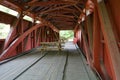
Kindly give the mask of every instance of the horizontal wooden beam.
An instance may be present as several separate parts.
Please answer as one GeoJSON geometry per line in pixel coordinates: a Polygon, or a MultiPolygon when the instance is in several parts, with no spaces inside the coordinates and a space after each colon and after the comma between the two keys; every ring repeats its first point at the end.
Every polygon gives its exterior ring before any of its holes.
{"type": "Polygon", "coordinates": [[[68,18],[72,18],[73,20],[74,16],[69,15],[65,15],[57,14],[53,15],[49,14],[48,16],[55,17],[61,17],[68,18]]]}
{"type": "Polygon", "coordinates": [[[57,24],[53,23],[56,25],[59,25],[56,27],[63,27],[63,26],[68,28],[69,27],[74,27],[76,25],[72,24],[57,24]]]}
{"type": "Polygon", "coordinates": [[[64,8],[56,10],[55,11],[43,13],[46,14],[53,14],[51,15],[58,14],[64,14],[75,13],[79,13],[79,11],[73,9],[67,8],[64,8]]]}
{"type": "Polygon", "coordinates": [[[76,5],[73,6],[80,12],[83,12],[81,8],[80,8],[76,5]]]}
{"type": "Polygon", "coordinates": [[[60,30],[73,30],[75,28],[72,27],[62,26],[61,25],[60,30]]]}
{"type": "Polygon", "coordinates": [[[70,5],[65,5],[51,9],[46,10],[41,12],[36,13],[36,15],[41,14],[48,13],[46,12],[51,12],[57,10],[62,9],[66,7],[68,7],[74,5],[74,4],[70,5]]]}
{"type": "Polygon", "coordinates": [[[45,1],[47,2],[40,1],[42,2],[37,2],[25,4],[25,5],[30,6],[43,6],[54,5],[67,4],[76,4],[76,2],[66,1],[45,1]]]}
{"type": "MultiPolygon", "coordinates": [[[[71,23],[75,23],[75,21],[67,20],[53,20],[50,22],[62,22],[65,23],[63,22],[67,23],[65,22],[71,23]]],[[[76,20],[76,22],[77,22],[77,21],[76,20]]]]}
{"type": "Polygon", "coordinates": [[[31,1],[27,3],[30,4],[31,4],[38,1],[39,0],[31,0],[31,1]]]}

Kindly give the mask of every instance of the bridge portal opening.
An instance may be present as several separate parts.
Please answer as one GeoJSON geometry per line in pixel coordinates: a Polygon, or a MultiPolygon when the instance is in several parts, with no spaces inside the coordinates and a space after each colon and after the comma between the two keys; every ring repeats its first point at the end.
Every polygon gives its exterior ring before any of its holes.
{"type": "Polygon", "coordinates": [[[60,33],[60,39],[63,39],[67,41],[73,41],[74,35],[74,31],[72,30],[61,30],[60,33]]]}

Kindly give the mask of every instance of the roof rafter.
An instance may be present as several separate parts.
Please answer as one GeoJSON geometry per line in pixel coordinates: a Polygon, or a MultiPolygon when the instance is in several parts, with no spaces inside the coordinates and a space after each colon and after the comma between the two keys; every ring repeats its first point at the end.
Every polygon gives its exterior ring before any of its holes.
{"type": "Polygon", "coordinates": [[[31,4],[38,1],[39,0],[33,0],[29,2],[27,3],[30,4],[31,4]]]}
{"type": "Polygon", "coordinates": [[[66,9],[62,8],[64,9],[54,11],[52,12],[48,12],[44,13],[44,15],[47,14],[54,15],[58,14],[62,14],[65,15],[63,14],[75,13],[76,11],[72,9],[66,9]]]}
{"type": "Polygon", "coordinates": [[[58,30],[51,22],[41,18],[38,18],[38,20],[39,20],[43,23],[50,27],[53,31],[59,32],[59,28],[58,30]]]}
{"type": "Polygon", "coordinates": [[[82,12],[82,9],[81,9],[76,5],[73,6],[77,9],[78,9],[79,12],[82,12]]]}
{"type": "Polygon", "coordinates": [[[63,17],[52,17],[52,19],[53,19],[57,20],[55,19],[60,20],[74,20],[76,19],[71,19],[63,17]]]}
{"type": "Polygon", "coordinates": [[[10,6],[16,7],[22,10],[25,10],[24,6],[22,5],[24,4],[17,4],[19,3],[12,1],[14,0],[5,0],[4,2],[7,4],[12,5],[10,6]]]}
{"type": "Polygon", "coordinates": [[[48,9],[48,10],[36,13],[36,15],[41,14],[42,14],[53,11],[61,9],[66,7],[73,6],[71,5],[66,5],[58,7],[57,7],[53,9],[48,9]]]}
{"type": "Polygon", "coordinates": [[[76,4],[76,2],[66,1],[49,1],[45,2],[37,2],[25,4],[28,6],[46,6],[51,5],[64,4],[76,4]]]}
{"type": "Polygon", "coordinates": [[[72,28],[76,26],[73,24],[76,24],[80,14],[82,13],[84,5],[84,3],[87,3],[83,0],[0,0],[1,4],[3,4],[7,7],[11,7],[10,8],[18,11],[23,12],[24,15],[28,15],[29,13],[29,16],[33,18],[38,20],[37,18],[43,19],[45,19],[41,21],[42,23],[42,21],[46,23],[44,24],[48,24],[46,25],[50,24],[52,26],[56,27],[55,28],[52,27],[54,30],[62,29],[60,27],[61,25],[65,26],[64,25],[72,28]],[[54,24],[57,24],[57,26],[54,26],[54,24]],[[58,29],[54,29],[56,28],[59,28],[58,29]],[[72,26],[67,26],[70,25],[72,26]]]}
{"type": "Polygon", "coordinates": [[[54,17],[64,17],[67,18],[65,17],[70,18],[74,19],[74,16],[68,15],[57,14],[53,15],[49,14],[49,16],[54,17]]]}
{"type": "Polygon", "coordinates": [[[59,32],[59,28],[58,30],[57,27],[52,24],[51,22],[44,19],[40,17],[38,17],[29,12],[24,11],[26,12],[23,13],[29,16],[33,16],[36,20],[40,20],[43,24],[47,24],[45,25],[49,27],[54,31],[59,32]]]}

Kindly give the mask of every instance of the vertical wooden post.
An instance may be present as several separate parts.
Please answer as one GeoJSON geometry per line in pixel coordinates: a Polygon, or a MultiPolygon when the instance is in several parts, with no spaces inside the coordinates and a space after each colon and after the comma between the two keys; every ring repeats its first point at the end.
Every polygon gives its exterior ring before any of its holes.
{"type": "Polygon", "coordinates": [[[97,11],[98,10],[94,9],[94,20],[93,33],[93,37],[94,35],[93,40],[93,59],[94,65],[99,71],[100,69],[100,52],[101,52],[100,50],[101,46],[100,48],[101,43],[100,39],[101,41],[100,36],[100,24],[98,20],[99,20],[97,17],[97,11]]]}
{"type": "Polygon", "coordinates": [[[82,32],[83,39],[85,44],[84,43],[85,47],[87,60],[89,65],[92,66],[91,53],[88,43],[86,34],[85,33],[85,29],[84,31],[83,26],[79,25],[82,32]]]}
{"type": "MultiPolygon", "coordinates": [[[[19,25],[17,27],[17,32],[20,37],[23,33],[24,24],[23,21],[23,13],[21,11],[21,15],[19,25]]],[[[18,45],[17,49],[17,53],[23,52],[24,48],[23,50],[23,43],[24,45],[23,41],[23,39],[19,45],[18,45]]]]}
{"type": "Polygon", "coordinates": [[[92,50],[93,46],[93,20],[90,18],[92,18],[90,14],[89,16],[86,17],[87,27],[88,34],[89,42],[89,46],[92,53],[93,48],[92,50]]]}
{"type": "Polygon", "coordinates": [[[15,30],[20,21],[22,17],[22,13],[19,13],[17,17],[17,20],[13,22],[13,23],[10,28],[10,31],[6,39],[5,38],[4,50],[7,48],[8,48],[9,45],[13,36],[15,30]]]}
{"type": "Polygon", "coordinates": [[[42,42],[42,28],[40,28],[40,42],[42,42]]]}
{"type": "MultiPolygon", "coordinates": [[[[36,45],[36,30],[33,30],[33,32],[31,32],[31,45],[33,49],[36,45]]],[[[33,20],[32,26],[36,25],[35,24],[35,20],[33,20]]]]}
{"type": "Polygon", "coordinates": [[[100,74],[102,78],[106,80],[110,80],[108,75],[107,74],[106,70],[104,69],[106,71],[101,70],[104,68],[103,64],[101,64],[101,58],[103,58],[103,56],[101,56],[103,53],[101,39],[102,41],[101,37],[101,33],[100,22],[98,17],[98,13],[95,7],[94,12],[94,17],[93,30],[93,65],[100,74]]]}
{"type": "Polygon", "coordinates": [[[40,35],[41,29],[39,27],[36,32],[36,46],[39,46],[40,40],[40,35]]]}
{"type": "Polygon", "coordinates": [[[95,0],[95,2],[97,6],[99,16],[101,24],[101,26],[103,34],[105,41],[106,44],[109,51],[109,59],[111,62],[111,68],[113,69],[112,72],[114,76],[114,79],[112,80],[120,80],[120,57],[119,59],[120,55],[119,50],[117,44],[117,42],[116,42],[114,34],[112,29],[112,25],[111,25],[107,10],[105,4],[103,0],[100,1],[102,2],[97,3],[97,1],[95,0]]]}

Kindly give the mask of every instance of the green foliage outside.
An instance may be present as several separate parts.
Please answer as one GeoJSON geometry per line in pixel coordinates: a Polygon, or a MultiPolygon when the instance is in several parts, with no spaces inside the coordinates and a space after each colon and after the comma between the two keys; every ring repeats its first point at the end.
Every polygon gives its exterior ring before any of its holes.
{"type": "Polygon", "coordinates": [[[60,38],[63,39],[68,40],[72,40],[74,37],[74,32],[71,30],[61,30],[60,33],[60,38]]]}
{"type": "Polygon", "coordinates": [[[7,36],[10,30],[10,25],[8,25],[0,23],[0,39],[5,39],[7,36]]]}
{"type": "MultiPolygon", "coordinates": [[[[0,39],[5,39],[7,36],[10,30],[10,26],[11,25],[7,24],[0,23],[0,39]]],[[[4,6],[0,5],[0,11],[14,16],[17,16],[18,12],[15,11],[4,6]]]]}
{"type": "MultiPolygon", "coordinates": [[[[5,39],[7,36],[10,30],[10,25],[6,24],[0,23],[0,39],[5,39]]],[[[6,7],[2,5],[0,5],[0,11],[11,15],[13,16],[17,16],[18,14],[18,12],[9,8],[6,7]]],[[[32,19],[28,16],[24,16],[23,20],[24,19],[30,21],[32,21],[32,19]]]]}

